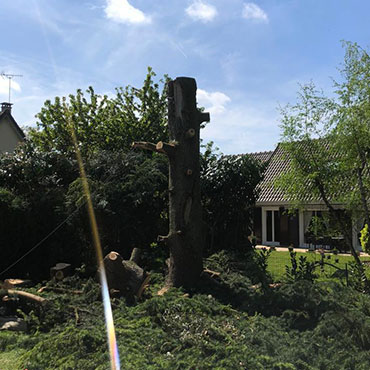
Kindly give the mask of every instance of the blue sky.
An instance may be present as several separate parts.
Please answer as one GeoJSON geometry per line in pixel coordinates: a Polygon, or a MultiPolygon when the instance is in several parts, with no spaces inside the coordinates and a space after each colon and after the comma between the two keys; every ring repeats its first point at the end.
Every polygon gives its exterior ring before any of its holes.
{"type": "MultiPolygon", "coordinates": [[[[159,77],[167,73],[170,77],[187,76],[196,78],[198,87],[198,102],[211,113],[211,122],[201,134],[206,141],[213,140],[225,154],[272,150],[280,138],[278,106],[294,102],[299,83],[314,82],[330,94],[332,84],[331,78],[339,79],[337,68],[344,57],[341,40],[357,42],[364,48],[369,48],[370,32],[369,20],[370,0],[256,0],[252,2],[244,0],[11,0],[1,0],[0,45],[0,72],[20,74],[24,77],[14,79],[12,86],[13,115],[20,125],[35,125],[34,115],[39,111],[45,100],[75,92],[77,88],[85,89],[91,84],[97,93],[112,94],[115,87],[130,85],[140,87],[145,77],[148,65],[152,67],[159,77]]],[[[8,101],[8,81],[0,77],[0,101],[8,101]]]]}

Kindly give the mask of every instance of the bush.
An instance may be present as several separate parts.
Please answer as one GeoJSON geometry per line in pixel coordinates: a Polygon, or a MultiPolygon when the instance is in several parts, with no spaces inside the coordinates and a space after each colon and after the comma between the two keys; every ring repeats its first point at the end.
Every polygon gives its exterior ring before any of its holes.
{"type": "Polygon", "coordinates": [[[243,249],[251,244],[248,238],[252,231],[251,229],[253,213],[252,211],[257,195],[256,187],[262,178],[263,166],[248,156],[247,155],[219,156],[213,152],[212,143],[205,147],[207,148],[201,159],[201,181],[202,203],[204,214],[204,220],[208,227],[208,232],[206,253],[211,254],[222,249],[243,249]]]}

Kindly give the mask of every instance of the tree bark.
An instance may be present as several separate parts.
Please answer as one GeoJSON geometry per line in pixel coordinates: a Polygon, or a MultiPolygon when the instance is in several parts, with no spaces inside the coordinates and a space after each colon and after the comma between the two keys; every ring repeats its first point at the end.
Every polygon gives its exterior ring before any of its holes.
{"type": "Polygon", "coordinates": [[[201,113],[196,106],[196,81],[191,78],[181,77],[168,83],[168,124],[170,143],[159,142],[155,144],[144,142],[136,142],[132,144],[132,148],[139,148],[154,151],[167,155],[169,159],[169,232],[167,236],[159,236],[158,241],[165,243],[169,246],[170,253],[169,266],[169,272],[166,282],[167,287],[176,286],[192,287],[200,276],[203,270],[202,252],[204,243],[204,237],[200,196],[200,165],[199,161],[200,151],[200,124],[210,119],[209,113],[201,113]]]}
{"type": "Polygon", "coordinates": [[[112,296],[113,294],[124,296],[127,298],[132,298],[137,295],[147,275],[143,269],[138,266],[134,260],[138,257],[138,250],[134,251],[131,261],[124,260],[119,253],[113,251],[104,257],[104,262],[109,290],[112,296]]]}
{"type": "Polygon", "coordinates": [[[179,286],[192,287],[203,271],[202,252],[204,239],[200,193],[200,165],[199,161],[200,149],[200,123],[209,120],[209,114],[200,112],[196,106],[196,81],[191,78],[178,78],[168,83],[168,124],[171,143],[175,144],[175,150],[169,153],[169,235],[165,238],[170,250],[169,273],[167,279],[167,286],[179,286]]]}

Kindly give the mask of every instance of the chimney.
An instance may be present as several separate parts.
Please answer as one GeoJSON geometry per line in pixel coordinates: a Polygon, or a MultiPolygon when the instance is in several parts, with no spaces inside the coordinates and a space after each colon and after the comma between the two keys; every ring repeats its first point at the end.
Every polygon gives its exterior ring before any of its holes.
{"type": "Polygon", "coordinates": [[[3,112],[7,111],[11,112],[12,106],[13,104],[12,103],[4,102],[2,103],[1,104],[1,112],[3,112]]]}

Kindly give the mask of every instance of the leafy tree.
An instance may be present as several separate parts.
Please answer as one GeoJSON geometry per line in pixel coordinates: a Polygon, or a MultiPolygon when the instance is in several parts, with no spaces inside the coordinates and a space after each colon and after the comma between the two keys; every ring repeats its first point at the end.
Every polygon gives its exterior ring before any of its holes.
{"type": "Polygon", "coordinates": [[[356,44],[350,43],[343,43],[346,48],[344,64],[340,70],[343,78],[342,82],[334,82],[335,98],[328,98],[316,89],[313,83],[301,87],[296,105],[289,105],[282,109],[282,135],[284,148],[291,160],[291,171],[281,177],[278,184],[299,203],[309,194],[314,198],[322,200],[345,234],[346,240],[356,260],[360,264],[357,254],[352,245],[351,234],[343,218],[343,213],[335,212],[335,204],[344,204],[346,208],[353,216],[364,217],[367,223],[369,219],[368,201],[369,197],[369,174],[368,161],[370,153],[370,58],[367,52],[356,44]]]}
{"type": "MultiPolygon", "coordinates": [[[[106,252],[113,249],[127,256],[133,247],[149,247],[159,234],[165,234],[167,218],[168,187],[167,183],[168,167],[167,159],[157,154],[140,153],[131,151],[131,142],[138,138],[150,141],[166,140],[167,104],[165,88],[153,81],[155,74],[150,70],[141,89],[130,87],[117,89],[117,97],[98,96],[91,87],[87,90],[87,99],[80,90],[74,95],[69,96],[69,106],[86,166],[87,174],[98,219],[103,246],[106,252]]],[[[69,218],[56,233],[51,236],[11,271],[20,276],[26,271],[44,277],[55,262],[70,262],[77,266],[83,262],[95,267],[90,240],[90,232],[70,132],[67,126],[64,98],[56,98],[54,103],[47,101],[38,116],[38,128],[30,130],[28,142],[13,155],[0,156],[0,190],[1,244],[8,246],[2,254],[1,271],[26,253],[56,227],[69,218]]],[[[211,143],[201,156],[202,200],[209,232],[210,249],[229,248],[245,242],[249,232],[250,210],[255,198],[255,186],[260,180],[261,168],[247,157],[219,156],[212,148],[211,143]]]]}
{"type": "MultiPolygon", "coordinates": [[[[86,165],[100,224],[103,245],[127,255],[133,247],[147,245],[155,240],[165,216],[167,163],[156,155],[147,155],[131,152],[130,147],[133,139],[139,136],[153,140],[163,140],[166,136],[166,114],[167,110],[166,91],[162,86],[164,81],[154,82],[154,73],[150,68],[142,88],[127,87],[117,89],[117,95],[111,99],[97,95],[92,88],[87,89],[88,98],[79,90],[76,95],[69,95],[69,107],[86,165]]],[[[25,271],[46,276],[49,266],[61,260],[76,264],[93,262],[89,251],[90,237],[74,153],[62,98],[56,98],[54,103],[47,101],[38,116],[38,129],[30,129],[28,141],[13,155],[5,155],[0,157],[0,189],[1,245],[7,246],[2,253],[0,271],[22,256],[63,221],[70,217],[57,234],[48,237],[46,241],[13,270],[21,273],[25,271]]]]}
{"type": "MultiPolygon", "coordinates": [[[[81,153],[85,157],[97,150],[129,150],[133,141],[139,137],[145,140],[158,141],[167,139],[166,123],[167,101],[167,93],[164,85],[167,79],[167,75],[158,82],[154,82],[155,74],[150,67],[141,89],[130,86],[116,89],[116,95],[110,99],[107,95],[102,96],[95,93],[94,89],[90,87],[86,90],[87,98],[80,89],[75,95],[69,94],[69,106],[75,131],[79,141],[81,153]]],[[[38,116],[37,128],[29,130],[29,137],[41,151],[56,151],[74,157],[74,152],[63,103],[65,98],[56,97],[54,103],[47,99],[38,116]]]]}
{"type": "Polygon", "coordinates": [[[341,161],[341,168],[348,174],[351,181],[349,185],[352,191],[348,193],[347,203],[349,203],[353,212],[359,217],[365,219],[365,224],[370,225],[370,216],[368,202],[370,193],[369,163],[370,155],[370,57],[367,51],[363,49],[356,43],[345,42],[346,51],[343,66],[341,70],[343,81],[339,82],[335,82],[336,93],[338,96],[338,103],[333,122],[333,138],[336,146],[336,150],[342,152],[341,161]]]}

